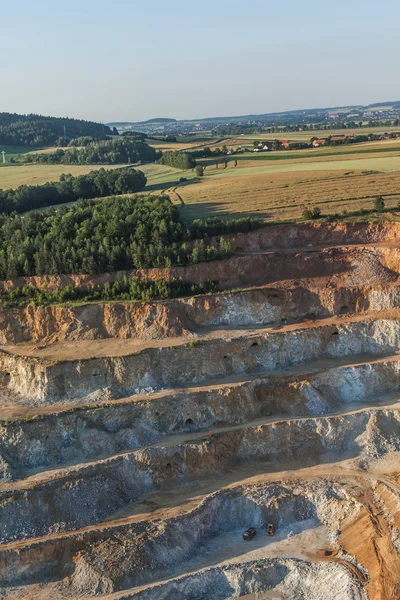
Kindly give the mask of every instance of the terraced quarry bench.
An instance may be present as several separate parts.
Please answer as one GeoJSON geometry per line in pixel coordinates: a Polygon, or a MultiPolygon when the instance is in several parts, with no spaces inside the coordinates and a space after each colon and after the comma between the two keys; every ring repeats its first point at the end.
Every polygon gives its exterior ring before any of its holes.
{"type": "Polygon", "coordinates": [[[222,288],[219,294],[156,302],[34,307],[0,310],[0,409],[0,594],[6,598],[33,598],[194,599],[253,597],[349,600],[400,599],[400,460],[400,286],[399,230],[395,224],[330,225],[271,228],[238,237],[239,254],[225,261],[194,266],[199,280],[213,269],[222,288]],[[241,536],[250,525],[257,528],[256,537],[247,543],[241,536]],[[266,536],[266,524],[275,524],[276,536],[266,536]]]}

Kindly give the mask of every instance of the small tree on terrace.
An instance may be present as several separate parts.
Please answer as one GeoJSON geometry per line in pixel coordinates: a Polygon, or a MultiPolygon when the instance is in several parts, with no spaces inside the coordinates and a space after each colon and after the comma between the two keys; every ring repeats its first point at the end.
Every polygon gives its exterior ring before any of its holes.
{"type": "Polygon", "coordinates": [[[375,211],[380,212],[384,210],[385,206],[384,200],[382,196],[379,196],[375,198],[373,202],[374,208],[375,211]]]}

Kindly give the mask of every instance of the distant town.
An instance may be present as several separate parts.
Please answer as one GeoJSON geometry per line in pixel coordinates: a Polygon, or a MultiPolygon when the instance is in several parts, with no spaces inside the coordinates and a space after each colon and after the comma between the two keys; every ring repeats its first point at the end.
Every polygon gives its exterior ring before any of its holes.
{"type": "Polygon", "coordinates": [[[116,127],[120,133],[134,131],[157,136],[174,135],[180,137],[211,131],[213,135],[239,134],[264,132],[266,133],[329,129],[370,127],[386,125],[395,126],[400,123],[400,101],[396,101],[362,106],[355,106],[300,110],[275,113],[270,113],[255,115],[207,118],[194,120],[179,120],[171,118],[157,118],[139,122],[117,122],[107,123],[111,127],[116,127]]]}

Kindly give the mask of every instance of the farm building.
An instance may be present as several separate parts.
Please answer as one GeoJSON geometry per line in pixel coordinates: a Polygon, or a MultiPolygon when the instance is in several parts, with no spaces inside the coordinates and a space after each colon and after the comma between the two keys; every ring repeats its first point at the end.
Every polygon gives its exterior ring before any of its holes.
{"type": "Polygon", "coordinates": [[[262,141],[264,142],[259,142],[254,151],[271,151],[272,149],[273,142],[271,141],[262,141]]]}
{"type": "Polygon", "coordinates": [[[317,139],[313,141],[313,145],[314,147],[318,147],[326,144],[326,139],[324,138],[320,138],[322,139],[317,139]]]}

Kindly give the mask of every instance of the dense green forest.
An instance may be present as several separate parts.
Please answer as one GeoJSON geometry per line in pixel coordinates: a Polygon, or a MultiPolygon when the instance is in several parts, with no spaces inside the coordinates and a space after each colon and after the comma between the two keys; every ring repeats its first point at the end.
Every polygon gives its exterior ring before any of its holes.
{"type": "Polygon", "coordinates": [[[179,209],[171,203],[169,198],[161,196],[130,196],[101,200],[80,200],[72,205],[40,212],[30,212],[22,216],[16,215],[0,215],[0,280],[40,274],[81,273],[95,274],[108,271],[137,268],[168,267],[175,265],[185,265],[212,260],[228,255],[234,250],[233,245],[222,238],[218,244],[212,247],[204,238],[194,244],[190,242],[193,234],[181,223],[179,209]]]}
{"type": "Polygon", "coordinates": [[[168,280],[158,279],[153,281],[124,276],[122,280],[111,283],[107,283],[103,286],[89,287],[85,290],[76,289],[71,285],[64,286],[53,292],[49,292],[30,285],[25,285],[19,288],[0,290],[0,307],[22,307],[28,304],[39,305],[59,304],[71,302],[128,301],[147,301],[197,295],[216,292],[218,287],[215,282],[208,281],[200,285],[179,279],[168,280]]]}
{"type": "Polygon", "coordinates": [[[55,145],[61,145],[66,143],[73,138],[84,136],[90,136],[96,139],[103,139],[107,136],[117,132],[112,131],[108,126],[98,123],[76,119],[51,117],[32,114],[28,115],[24,115],[8,113],[0,113],[0,145],[26,146],[29,147],[55,145]]]}
{"type": "Polygon", "coordinates": [[[22,185],[15,189],[0,190],[0,213],[10,214],[14,212],[21,213],[30,210],[69,202],[81,199],[88,199],[119,194],[133,193],[143,190],[146,184],[146,176],[141,172],[129,167],[118,169],[99,169],[80,176],[73,176],[69,174],[62,174],[58,182],[51,182],[41,185],[30,186],[22,185]]]}
{"type": "MultiPolygon", "coordinates": [[[[71,147],[75,147],[86,146],[96,141],[92,136],[82,136],[77,138],[71,139],[67,145],[71,147]]],[[[145,134],[134,132],[125,132],[121,137],[127,136],[138,141],[145,142],[146,138],[145,134]]]]}
{"type": "Polygon", "coordinates": [[[164,151],[158,163],[167,165],[181,169],[192,169],[197,164],[193,158],[192,154],[186,152],[176,151],[164,151]]]}
{"type": "Polygon", "coordinates": [[[56,164],[127,164],[140,162],[153,162],[159,157],[159,153],[153,148],[138,138],[125,137],[120,139],[116,138],[105,141],[101,141],[91,142],[81,148],[75,147],[65,150],[60,148],[54,152],[25,154],[13,158],[13,162],[56,164]]]}

